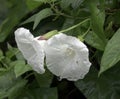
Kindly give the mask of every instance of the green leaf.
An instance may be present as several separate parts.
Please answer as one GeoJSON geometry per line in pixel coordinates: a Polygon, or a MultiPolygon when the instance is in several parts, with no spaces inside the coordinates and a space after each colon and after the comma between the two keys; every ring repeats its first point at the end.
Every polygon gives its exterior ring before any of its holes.
{"type": "Polygon", "coordinates": [[[9,2],[8,5],[10,2],[9,13],[7,17],[2,23],[0,26],[0,42],[2,42],[7,38],[9,34],[13,33],[13,31],[12,31],[14,27],[18,24],[22,17],[23,18],[29,11],[26,6],[25,3],[25,1],[24,0],[14,1],[16,0],[7,1],[9,2]]]}
{"type": "Polygon", "coordinates": [[[3,53],[1,49],[0,50],[0,57],[3,56],[3,53]]]}
{"type": "Polygon", "coordinates": [[[33,0],[26,0],[27,7],[31,10],[35,9],[36,8],[42,4],[43,3],[38,3],[37,1],[33,0]]]}
{"type": "MultiPolygon", "coordinates": [[[[63,24],[64,19],[62,18],[59,19],[55,21],[48,21],[42,22],[37,26],[39,27],[35,29],[34,32],[35,35],[33,36],[43,35],[47,32],[51,31],[52,30],[58,29],[59,31],[61,28],[61,27],[63,24]],[[58,25],[58,23],[59,23],[59,24],[58,25]]],[[[49,19],[48,18],[48,20],[49,20],[49,19]]]]}
{"type": "Polygon", "coordinates": [[[57,92],[56,88],[39,88],[32,91],[32,92],[35,97],[37,97],[34,99],[41,99],[39,98],[44,99],[58,99],[57,96],[57,92]]]}
{"type": "Polygon", "coordinates": [[[2,50],[0,48],[0,62],[4,57],[2,50]]]}
{"type": "Polygon", "coordinates": [[[21,23],[21,25],[32,22],[35,20],[36,14],[33,15],[26,20],[21,23]]]}
{"type": "Polygon", "coordinates": [[[8,51],[6,51],[5,55],[6,53],[6,57],[10,58],[9,59],[16,55],[19,51],[18,49],[13,47],[9,44],[8,45],[8,51]]]}
{"type": "Polygon", "coordinates": [[[0,99],[3,99],[7,97],[7,95],[5,91],[0,91],[0,99]]]}
{"type": "Polygon", "coordinates": [[[18,51],[16,55],[15,55],[18,61],[19,60],[24,60],[25,59],[22,53],[19,51],[19,53],[18,51]]]}
{"type": "Polygon", "coordinates": [[[95,48],[99,50],[105,51],[104,50],[103,41],[96,35],[97,34],[92,31],[90,31],[85,37],[85,42],[95,48]]]}
{"type": "Polygon", "coordinates": [[[71,4],[73,8],[78,8],[84,0],[62,0],[61,2],[61,6],[63,9],[69,7],[71,4]]]}
{"type": "Polygon", "coordinates": [[[54,14],[53,13],[51,9],[50,8],[46,8],[42,10],[38,13],[33,15],[23,22],[22,21],[21,25],[31,22],[35,21],[34,22],[34,24],[33,29],[37,27],[37,26],[40,22],[41,20],[50,16],[54,14]]]}
{"type": "Polygon", "coordinates": [[[44,88],[36,88],[28,89],[23,92],[23,94],[20,94],[22,95],[17,98],[19,99],[58,99],[57,92],[57,88],[46,88],[42,87],[44,88]]]}
{"type": "Polygon", "coordinates": [[[28,65],[26,65],[24,60],[17,60],[16,62],[15,60],[15,65],[14,70],[16,77],[18,77],[25,73],[26,72],[32,70],[32,68],[28,65]]]}
{"type": "Polygon", "coordinates": [[[57,0],[35,0],[33,1],[43,2],[41,3],[46,3],[55,2],[57,0]]]}
{"type": "Polygon", "coordinates": [[[2,22],[6,17],[8,10],[8,8],[6,6],[7,0],[0,0],[0,25],[2,22]]]}
{"type": "Polygon", "coordinates": [[[107,21],[108,22],[112,22],[117,25],[120,25],[120,21],[119,16],[120,18],[120,12],[119,11],[115,11],[112,15],[108,16],[107,21]]]}
{"type": "Polygon", "coordinates": [[[119,61],[120,61],[120,29],[117,30],[117,31],[109,41],[105,49],[104,53],[102,57],[100,70],[100,74],[108,69],[112,67],[119,61]]]}
{"type": "Polygon", "coordinates": [[[3,71],[4,72],[8,69],[4,68],[0,68],[0,75],[3,71]]]}
{"type": "Polygon", "coordinates": [[[3,98],[7,97],[7,90],[12,86],[14,79],[15,81],[13,73],[9,72],[0,72],[0,99],[5,99],[3,98]]]}
{"type": "Polygon", "coordinates": [[[119,80],[120,74],[120,63],[115,66],[115,67],[108,71],[103,74],[98,78],[98,71],[93,67],[84,79],[77,81],[75,84],[80,91],[85,95],[87,99],[119,99],[120,97],[120,78],[119,80]]]}
{"type": "Polygon", "coordinates": [[[51,71],[50,73],[47,69],[46,72],[43,74],[42,75],[40,74],[35,73],[35,76],[38,83],[40,87],[50,87],[51,83],[52,83],[53,75],[52,73],[51,75],[51,71]]]}
{"type": "Polygon", "coordinates": [[[46,8],[37,13],[34,21],[33,29],[35,29],[40,22],[42,20],[52,15],[53,15],[53,13],[51,9],[50,8],[46,8]]]}
{"type": "Polygon", "coordinates": [[[103,45],[105,49],[106,42],[106,38],[104,33],[104,29],[102,28],[104,28],[105,14],[104,10],[100,10],[97,8],[97,4],[95,1],[94,3],[91,1],[89,1],[88,4],[91,14],[91,26],[93,30],[96,34],[101,40],[102,42],[102,47],[103,45]]]}
{"type": "MultiPolygon", "coordinates": [[[[6,97],[13,96],[13,93],[15,97],[15,93],[16,95],[19,93],[16,94],[16,92],[20,91],[19,92],[20,92],[23,87],[26,83],[28,81],[22,80],[19,78],[16,79],[13,69],[9,69],[5,71],[1,71],[0,74],[0,99],[5,99],[6,97]]],[[[16,98],[12,98],[10,99],[14,99],[16,98]]]]}
{"type": "Polygon", "coordinates": [[[27,81],[25,80],[21,80],[17,82],[8,92],[8,98],[10,99],[14,99],[22,93],[22,91],[25,91],[23,90],[25,85],[26,85],[27,81]]]}

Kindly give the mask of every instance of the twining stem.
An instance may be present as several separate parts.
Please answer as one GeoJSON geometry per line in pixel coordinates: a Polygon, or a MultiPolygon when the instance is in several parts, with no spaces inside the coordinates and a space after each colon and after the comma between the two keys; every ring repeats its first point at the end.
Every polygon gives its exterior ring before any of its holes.
{"type": "Polygon", "coordinates": [[[64,30],[58,31],[61,32],[66,32],[71,30],[77,27],[86,22],[90,20],[89,18],[85,20],[71,27],[64,30]]]}

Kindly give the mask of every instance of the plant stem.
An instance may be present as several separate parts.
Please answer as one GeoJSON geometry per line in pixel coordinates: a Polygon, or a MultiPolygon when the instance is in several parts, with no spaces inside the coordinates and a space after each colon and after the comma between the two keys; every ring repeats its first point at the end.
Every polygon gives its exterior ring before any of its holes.
{"type": "Polygon", "coordinates": [[[61,32],[66,32],[71,30],[77,27],[86,22],[90,20],[89,18],[85,20],[71,27],[64,30],[58,31],[61,32]]]}
{"type": "Polygon", "coordinates": [[[85,33],[80,37],[84,38],[89,32],[90,30],[90,26],[85,33]]]}
{"type": "MultiPolygon", "coordinates": [[[[75,25],[64,30],[59,31],[55,30],[49,32],[43,35],[43,37],[46,37],[44,38],[48,39],[56,34],[69,31],[77,27],[86,22],[90,20],[89,18],[75,25]]],[[[85,36],[89,30],[90,28],[85,32],[86,33],[82,36],[85,36]]]]}

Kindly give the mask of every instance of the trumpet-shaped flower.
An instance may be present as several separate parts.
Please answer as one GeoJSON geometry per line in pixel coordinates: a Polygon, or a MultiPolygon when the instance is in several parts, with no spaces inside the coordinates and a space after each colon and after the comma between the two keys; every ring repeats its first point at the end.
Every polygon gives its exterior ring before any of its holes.
{"type": "Polygon", "coordinates": [[[34,37],[30,32],[30,31],[24,28],[20,28],[16,30],[15,33],[15,39],[17,43],[17,45],[19,49],[22,53],[25,59],[27,60],[28,64],[30,64],[35,71],[42,74],[43,73],[45,72],[44,65],[44,58],[45,54],[44,56],[44,51],[42,47],[44,45],[45,41],[46,40],[38,40],[39,37],[34,38],[34,37]]]}
{"type": "Polygon", "coordinates": [[[88,73],[91,63],[89,62],[88,55],[89,54],[88,49],[85,44],[80,41],[76,38],[71,36],[68,36],[64,34],[60,33],[60,34],[55,35],[48,40],[46,45],[45,46],[46,60],[47,68],[54,74],[60,77],[60,79],[65,78],[72,81],[76,81],[76,80],[84,78],[84,76],[88,73]]]}

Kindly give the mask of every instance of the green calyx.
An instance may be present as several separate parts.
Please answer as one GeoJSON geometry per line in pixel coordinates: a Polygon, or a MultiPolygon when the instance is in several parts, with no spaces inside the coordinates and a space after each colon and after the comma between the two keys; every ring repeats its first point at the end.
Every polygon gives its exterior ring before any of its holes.
{"type": "Polygon", "coordinates": [[[44,38],[47,39],[48,39],[56,34],[58,34],[58,31],[57,30],[53,30],[43,35],[44,38]]]}

